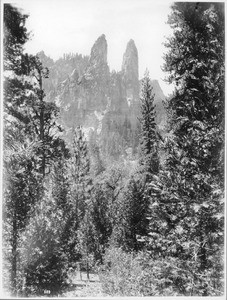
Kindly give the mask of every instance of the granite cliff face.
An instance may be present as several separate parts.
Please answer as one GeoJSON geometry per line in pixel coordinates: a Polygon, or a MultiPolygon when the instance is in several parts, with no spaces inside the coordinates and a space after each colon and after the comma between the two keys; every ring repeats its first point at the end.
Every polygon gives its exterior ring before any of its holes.
{"type": "Polygon", "coordinates": [[[97,65],[97,67],[99,66],[106,65],[107,67],[107,42],[104,34],[102,34],[96,41],[93,46],[91,50],[90,59],[89,61],[90,65],[95,66],[97,65]]]}
{"type": "Polygon", "coordinates": [[[139,83],[138,79],[139,77],[138,72],[139,74],[138,63],[138,53],[137,49],[133,40],[131,39],[128,43],[126,49],[126,50],[123,56],[122,71],[122,79],[125,86],[126,92],[127,101],[136,101],[138,100],[139,88],[139,83]]]}
{"type": "MultiPolygon", "coordinates": [[[[55,62],[45,57],[44,53],[41,53],[41,59],[46,66],[50,68],[50,77],[47,81],[45,87],[48,99],[54,98],[56,103],[60,108],[60,121],[66,129],[67,135],[66,139],[71,140],[71,133],[73,128],[78,125],[82,125],[85,133],[88,137],[95,137],[103,151],[111,155],[119,155],[129,148],[135,151],[139,141],[138,137],[139,129],[138,119],[140,108],[139,94],[140,86],[138,64],[138,52],[134,41],[130,40],[127,45],[122,62],[122,68],[120,72],[114,71],[110,72],[107,60],[107,43],[105,35],[101,35],[96,41],[93,46],[89,57],[83,57],[79,54],[66,56],[55,62]]],[[[153,81],[157,111],[157,120],[158,124],[162,124],[165,120],[162,103],[164,96],[157,81],[153,81]]]]}
{"type": "Polygon", "coordinates": [[[81,96],[81,101],[87,103],[83,106],[85,110],[93,111],[97,109],[100,110],[104,110],[107,104],[107,99],[109,91],[109,87],[110,75],[109,67],[107,63],[107,44],[106,40],[105,35],[101,35],[97,40],[93,46],[91,52],[88,65],[83,75],[76,81],[74,80],[75,84],[77,84],[79,93],[81,96]]]}

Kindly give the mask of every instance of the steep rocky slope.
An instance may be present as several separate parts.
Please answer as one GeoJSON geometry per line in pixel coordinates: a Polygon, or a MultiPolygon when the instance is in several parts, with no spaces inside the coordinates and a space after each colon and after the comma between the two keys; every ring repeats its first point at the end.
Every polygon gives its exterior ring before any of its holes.
{"type": "MultiPolygon", "coordinates": [[[[42,52],[39,55],[45,66],[49,67],[50,71],[50,77],[45,83],[45,88],[47,96],[47,100],[54,100],[60,108],[60,121],[66,129],[66,139],[71,140],[72,129],[78,125],[82,125],[87,136],[96,140],[101,147],[103,152],[115,156],[122,154],[128,147],[135,151],[138,144],[139,125],[138,118],[140,110],[140,103],[139,98],[140,86],[138,64],[138,52],[134,41],[130,40],[123,55],[122,67],[120,72],[110,71],[107,60],[107,43],[105,35],[101,35],[96,41],[93,46],[89,57],[76,54],[64,55],[64,57],[55,62],[49,58],[42,52]]],[[[165,113],[162,102],[165,98],[157,80],[152,81],[155,98],[157,121],[158,126],[161,128],[165,122],[165,113]]]]}

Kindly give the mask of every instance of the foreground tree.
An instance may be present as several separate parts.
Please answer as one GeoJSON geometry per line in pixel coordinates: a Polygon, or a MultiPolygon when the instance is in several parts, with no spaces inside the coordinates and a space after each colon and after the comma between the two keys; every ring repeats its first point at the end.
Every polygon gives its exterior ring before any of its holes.
{"type": "Polygon", "coordinates": [[[36,202],[40,201],[42,194],[42,186],[38,176],[33,167],[34,163],[34,157],[33,159],[34,152],[37,150],[38,144],[23,140],[23,144],[12,139],[13,144],[7,146],[7,149],[4,150],[4,190],[3,213],[3,251],[5,262],[4,266],[10,273],[10,278],[5,277],[5,286],[8,286],[7,280],[10,279],[11,287],[11,291],[14,296],[21,289],[21,278],[19,262],[20,260],[20,237],[29,221],[31,213],[36,202]]]}
{"type": "Polygon", "coordinates": [[[126,173],[122,166],[116,165],[108,166],[105,171],[100,174],[94,179],[93,183],[93,187],[91,197],[91,205],[89,209],[90,213],[90,219],[92,226],[94,242],[91,248],[91,252],[93,253],[96,262],[102,263],[103,256],[106,248],[113,242],[116,240],[116,233],[120,224],[118,223],[120,211],[120,204],[119,204],[125,182],[126,173]]]}
{"type": "Polygon", "coordinates": [[[20,280],[21,276],[19,268],[19,264],[21,253],[19,248],[20,244],[20,237],[28,223],[35,207],[35,205],[43,196],[43,180],[52,162],[58,158],[67,155],[67,150],[64,143],[59,134],[60,129],[56,121],[58,110],[56,106],[52,103],[46,103],[44,100],[45,94],[42,87],[42,80],[48,76],[48,70],[44,68],[37,57],[27,55],[23,53],[23,47],[28,38],[25,22],[27,16],[22,14],[19,10],[8,4],[4,4],[4,11],[4,119],[4,182],[3,223],[5,254],[8,262],[7,267],[10,273],[10,288],[13,295],[16,295],[20,289],[20,280]],[[10,250],[11,255],[8,254],[10,250]]]}
{"type": "Polygon", "coordinates": [[[89,213],[91,193],[92,185],[92,181],[90,173],[90,158],[88,154],[88,145],[81,127],[79,125],[74,131],[70,163],[71,164],[69,168],[70,172],[71,184],[70,183],[72,208],[73,214],[72,213],[73,219],[71,231],[73,236],[74,244],[74,249],[72,248],[76,254],[74,254],[74,262],[77,260],[82,260],[83,265],[86,269],[89,278],[88,268],[89,262],[88,251],[89,245],[90,219],[90,213],[89,213]]]}
{"type": "Polygon", "coordinates": [[[36,175],[33,170],[34,161],[32,157],[32,152],[36,146],[24,137],[24,127],[22,123],[28,121],[22,114],[20,108],[16,109],[16,105],[21,105],[21,100],[25,95],[25,91],[22,90],[23,82],[22,78],[24,73],[21,69],[21,65],[23,53],[23,47],[28,38],[27,29],[26,31],[25,23],[27,16],[20,12],[10,4],[4,4],[4,38],[3,43],[4,49],[3,53],[4,63],[4,113],[4,189],[3,212],[3,250],[4,256],[9,264],[4,266],[10,271],[10,278],[6,275],[5,280],[10,281],[12,294],[16,296],[18,287],[18,256],[19,236],[21,232],[25,227],[29,216],[29,212],[38,195],[38,183],[36,175]]]}
{"type": "Polygon", "coordinates": [[[41,200],[36,204],[30,221],[21,235],[21,276],[24,280],[21,292],[23,296],[36,296],[49,295],[54,296],[58,295],[67,284],[67,272],[69,268],[69,256],[67,251],[67,245],[68,239],[65,239],[65,230],[67,230],[67,224],[68,220],[65,216],[65,210],[59,208],[59,204],[57,200],[53,195],[57,192],[54,183],[53,178],[49,178],[48,183],[45,188],[45,191],[41,200]]]}
{"type": "Polygon", "coordinates": [[[26,20],[28,16],[21,13],[18,9],[14,7],[10,4],[4,4],[4,21],[3,25],[4,35],[3,42],[4,50],[3,54],[4,64],[4,70],[15,71],[13,72],[20,73],[21,57],[23,51],[23,47],[26,42],[29,38],[25,24],[26,20]]]}
{"type": "Polygon", "coordinates": [[[120,198],[118,201],[118,210],[116,226],[114,230],[116,245],[121,247],[126,251],[138,251],[142,249],[144,245],[136,238],[139,236],[143,236],[147,235],[147,231],[149,223],[147,218],[148,206],[148,202],[144,194],[144,183],[141,178],[138,174],[134,174],[128,181],[120,198]]]}
{"type": "Polygon", "coordinates": [[[152,195],[151,200],[150,227],[150,247],[153,256],[175,257],[179,270],[171,280],[173,284],[180,293],[186,295],[221,295],[223,291],[222,281],[223,263],[224,222],[223,201],[224,194],[223,185],[224,164],[223,166],[224,132],[224,23],[223,5],[219,3],[175,3],[172,8],[173,12],[170,17],[169,22],[174,31],[173,37],[169,39],[166,45],[169,50],[166,56],[165,70],[170,72],[169,81],[177,83],[174,96],[169,100],[168,109],[172,116],[169,124],[171,129],[165,145],[167,153],[164,168],[150,185],[152,195]]]}

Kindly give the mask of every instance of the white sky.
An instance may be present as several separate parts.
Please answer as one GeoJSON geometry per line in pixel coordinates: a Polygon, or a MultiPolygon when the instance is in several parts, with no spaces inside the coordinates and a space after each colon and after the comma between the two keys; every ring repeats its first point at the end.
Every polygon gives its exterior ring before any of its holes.
{"type": "Polygon", "coordinates": [[[33,33],[32,41],[27,42],[26,51],[34,54],[42,50],[49,56],[55,60],[69,52],[89,55],[92,46],[98,37],[104,33],[106,36],[108,47],[108,63],[111,70],[120,71],[124,52],[126,48],[127,42],[132,38],[137,46],[139,58],[139,74],[141,79],[147,67],[149,71],[151,79],[158,79],[163,90],[166,95],[171,91],[171,87],[162,80],[168,75],[162,72],[161,67],[164,62],[162,58],[165,48],[163,44],[165,37],[171,35],[171,29],[166,23],[170,8],[171,2],[167,0],[151,1],[153,0],[28,0],[15,0],[11,2],[24,9],[24,12],[30,15],[25,26],[33,33]]]}

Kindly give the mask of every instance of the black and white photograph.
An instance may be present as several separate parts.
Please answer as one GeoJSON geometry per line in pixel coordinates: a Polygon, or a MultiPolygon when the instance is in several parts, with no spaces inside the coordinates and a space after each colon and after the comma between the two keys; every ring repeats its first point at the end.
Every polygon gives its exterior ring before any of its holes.
{"type": "Polygon", "coordinates": [[[159,0],[1,0],[1,165],[1,275],[0,298],[84,298],[129,297],[186,297],[226,299],[226,261],[225,146],[225,2],[200,2],[159,0]]]}

